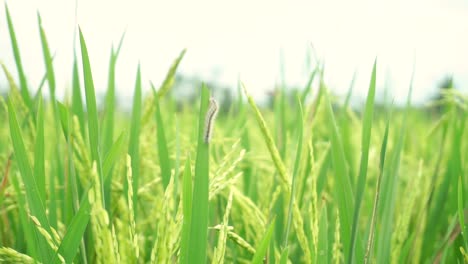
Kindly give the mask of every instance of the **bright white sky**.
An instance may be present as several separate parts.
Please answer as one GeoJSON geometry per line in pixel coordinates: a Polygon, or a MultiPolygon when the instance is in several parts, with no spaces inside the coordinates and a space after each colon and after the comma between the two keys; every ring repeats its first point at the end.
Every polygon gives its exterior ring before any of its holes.
{"type": "MultiPolygon", "coordinates": [[[[356,99],[361,99],[366,94],[374,58],[378,56],[378,90],[382,94],[384,84],[388,83],[396,100],[401,102],[405,100],[414,61],[417,61],[414,88],[414,100],[420,102],[431,96],[437,83],[446,74],[453,74],[457,85],[464,91],[468,91],[468,2],[460,0],[441,1],[283,1],[232,1],[224,3],[220,1],[160,1],[78,0],[77,22],[75,20],[75,1],[51,0],[34,1],[18,0],[1,0],[8,3],[14,23],[25,69],[32,89],[36,89],[45,70],[39,37],[36,12],[40,12],[52,52],[57,52],[54,62],[59,93],[63,94],[70,85],[72,67],[74,31],[76,22],[80,25],[87,41],[97,93],[103,93],[107,84],[107,74],[111,45],[117,44],[123,32],[127,32],[118,63],[117,80],[120,96],[132,96],[137,65],[141,61],[144,84],[151,80],[155,83],[161,83],[169,66],[183,48],[188,48],[187,53],[180,66],[179,73],[221,83],[235,87],[239,76],[253,94],[259,98],[280,81],[280,61],[283,56],[286,83],[302,86],[306,83],[309,71],[307,64],[307,51],[313,45],[320,59],[325,61],[327,83],[337,94],[345,94],[353,75],[357,70],[356,99]]],[[[0,8],[0,58],[15,72],[3,4],[0,8]]],[[[0,73],[0,82],[5,83],[5,77],[0,73]]]]}

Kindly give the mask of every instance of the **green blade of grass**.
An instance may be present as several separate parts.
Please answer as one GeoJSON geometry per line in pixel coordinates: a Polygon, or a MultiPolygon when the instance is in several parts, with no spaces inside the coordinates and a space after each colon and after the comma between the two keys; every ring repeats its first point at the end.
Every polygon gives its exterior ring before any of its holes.
{"type": "Polygon", "coordinates": [[[299,133],[297,142],[297,149],[294,166],[290,191],[289,198],[288,212],[286,221],[286,225],[285,232],[283,238],[283,251],[280,259],[280,263],[286,263],[288,259],[289,249],[288,245],[290,228],[292,220],[293,214],[293,207],[297,206],[295,203],[296,178],[299,170],[302,152],[303,140],[303,126],[304,128],[303,122],[304,122],[303,118],[303,114],[301,102],[298,95],[297,100],[299,106],[298,109],[298,129],[299,133]]]}
{"type": "Polygon", "coordinates": [[[72,263],[76,255],[79,246],[84,234],[90,218],[91,210],[91,206],[89,202],[88,196],[88,192],[85,192],[79,209],[68,226],[65,234],[57,251],[59,253],[55,255],[52,263],[60,263],[58,256],[58,254],[64,257],[66,263],[72,263]]]}
{"type": "Polygon", "coordinates": [[[351,234],[352,222],[352,214],[354,206],[354,197],[348,172],[346,166],[346,162],[343,147],[336,123],[329,96],[326,92],[324,96],[326,104],[326,114],[328,121],[328,128],[331,134],[331,154],[333,163],[333,167],[335,179],[335,184],[334,189],[337,200],[337,205],[339,210],[340,218],[341,236],[343,243],[345,260],[349,259],[350,255],[351,234]]]}
{"type": "Polygon", "coordinates": [[[406,105],[403,115],[403,119],[395,148],[393,151],[388,169],[385,174],[382,185],[383,186],[382,193],[382,222],[381,229],[382,231],[379,235],[378,243],[377,260],[379,262],[384,262],[390,259],[391,238],[394,221],[395,201],[397,197],[398,178],[399,174],[400,158],[404,145],[406,133],[407,120],[411,99],[414,75],[414,69],[410,82],[410,85],[406,105]]]}
{"type": "MultiPolygon", "coordinates": [[[[438,182],[438,178],[441,174],[440,172],[442,165],[443,156],[445,155],[444,148],[447,144],[448,132],[448,123],[447,121],[448,115],[444,115],[438,122],[438,127],[440,127],[441,133],[440,145],[437,150],[438,154],[437,160],[435,163],[434,170],[432,173],[430,190],[432,194],[426,205],[429,208],[434,201],[440,200],[435,198],[436,191],[435,187],[438,182]]],[[[433,220],[436,220],[436,218],[440,213],[440,206],[435,208],[437,211],[432,211],[433,215],[429,214],[427,222],[428,223],[422,240],[423,242],[422,253],[427,252],[432,252],[436,250],[440,251],[433,243],[429,243],[435,239],[433,236],[437,233],[435,229],[431,228],[434,224],[433,220]]],[[[449,182],[449,177],[444,177],[442,183],[438,186],[437,190],[439,191],[438,194],[445,193],[445,182],[449,182]]],[[[442,205],[445,203],[436,203],[436,206],[442,205]]],[[[425,254],[424,258],[433,254],[425,254]]]]}
{"type": "MultiPolygon", "coordinates": [[[[141,91],[141,76],[140,65],[138,65],[133,102],[132,116],[131,119],[130,135],[128,152],[131,157],[131,164],[133,180],[132,186],[135,191],[133,198],[133,204],[137,205],[138,197],[137,192],[139,184],[140,168],[140,155],[139,151],[141,122],[141,108],[142,104],[141,91]]],[[[128,185],[125,181],[124,189],[124,193],[128,193],[128,185]]],[[[135,205],[134,210],[135,218],[137,214],[137,208],[135,205]]]]}
{"type": "Polygon", "coordinates": [[[18,217],[20,221],[24,234],[26,241],[27,249],[27,253],[33,258],[37,259],[43,256],[44,252],[40,251],[38,237],[35,229],[31,223],[25,209],[26,203],[24,195],[26,195],[21,191],[20,186],[19,179],[16,177],[12,177],[12,182],[17,196],[19,209],[18,212],[18,217]],[[37,252],[39,248],[39,253],[37,252]]]}
{"type": "Polygon", "coordinates": [[[70,124],[68,108],[63,104],[59,102],[57,102],[58,110],[61,124],[64,136],[67,141],[69,140],[69,136],[71,131],[69,126],[70,124]]]}
{"type": "MultiPolygon", "coordinates": [[[[84,198],[80,208],[80,197],[77,179],[77,171],[75,167],[72,134],[72,113],[73,109],[69,110],[65,105],[58,103],[60,115],[62,121],[63,129],[65,135],[68,159],[67,168],[69,182],[65,199],[68,201],[66,211],[67,211],[66,220],[67,230],[57,251],[66,260],[76,255],[75,243],[79,243],[80,251],[81,261],[83,264],[87,264],[85,241],[85,235],[84,231],[80,234],[83,225],[86,227],[88,221],[83,214],[87,211],[86,206],[89,206],[89,199],[84,198]]],[[[74,64],[74,72],[76,69],[76,75],[72,76],[78,81],[77,64],[76,57],[75,55],[74,64]]],[[[84,127],[80,127],[81,136],[84,136],[84,127]]],[[[79,102],[82,108],[81,93],[79,93],[79,102]]],[[[58,255],[54,256],[54,261],[58,261],[58,255]]],[[[86,190],[83,197],[87,197],[87,192],[86,190]]]]}
{"type": "Polygon", "coordinates": [[[6,2],[5,3],[5,10],[10,38],[14,56],[15,62],[17,68],[19,79],[20,84],[21,94],[25,102],[29,107],[29,109],[32,109],[32,102],[30,94],[29,94],[27,82],[22,63],[21,57],[15,32],[12,19],[6,2]]]}
{"type": "Polygon", "coordinates": [[[50,230],[45,212],[44,201],[40,197],[38,183],[34,177],[32,169],[29,161],[24,142],[17,119],[14,106],[10,98],[8,101],[8,106],[10,129],[11,137],[14,149],[15,159],[18,163],[18,165],[23,181],[25,185],[28,190],[27,197],[30,208],[32,214],[37,217],[39,221],[45,228],[50,230]]]}
{"type": "Polygon", "coordinates": [[[108,78],[108,83],[107,90],[105,98],[104,113],[102,132],[103,141],[102,142],[103,145],[102,148],[105,156],[111,147],[113,140],[114,133],[115,113],[115,74],[116,56],[112,47],[110,58],[108,78]]]}
{"type": "MultiPolygon", "coordinates": [[[[124,36],[122,36],[117,53],[112,46],[110,57],[108,79],[108,83],[107,90],[105,98],[103,124],[101,132],[103,140],[102,141],[102,149],[105,156],[108,152],[112,147],[112,145],[114,138],[115,114],[115,105],[116,101],[115,88],[115,71],[118,55],[124,36]]],[[[105,208],[110,209],[111,199],[110,191],[112,179],[112,174],[108,174],[104,173],[105,183],[104,181],[105,199],[106,203],[105,208]]]]}
{"type": "Polygon", "coordinates": [[[182,199],[183,205],[183,219],[181,239],[180,250],[180,263],[188,263],[188,258],[187,260],[189,245],[190,228],[191,222],[192,198],[192,181],[191,166],[191,162],[190,155],[188,155],[186,160],[184,172],[183,177],[183,188],[182,195],[183,201],[182,199]]]}
{"type": "Polygon", "coordinates": [[[291,225],[293,208],[294,204],[295,194],[295,188],[296,190],[295,184],[300,165],[302,152],[303,142],[303,136],[304,124],[302,107],[301,102],[298,96],[297,101],[299,106],[298,113],[299,120],[298,125],[298,129],[299,133],[297,143],[297,149],[292,178],[291,189],[289,200],[288,213],[287,217],[287,221],[283,244],[283,247],[286,248],[288,247],[288,240],[290,227],[291,225]]]}
{"type": "MultiPolygon", "coordinates": [[[[43,55],[46,68],[46,73],[51,99],[51,103],[55,120],[60,120],[57,104],[55,92],[56,92],[56,83],[54,70],[52,62],[52,58],[47,39],[44,29],[42,25],[42,21],[41,17],[39,13],[37,13],[38,22],[43,55]]],[[[57,162],[56,165],[56,173],[51,174],[50,181],[50,193],[51,197],[49,207],[49,218],[51,226],[57,228],[57,204],[62,202],[63,200],[56,202],[55,195],[55,183],[57,179],[57,186],[64,186],[64,177],[60,177],[60,175],[64,175],[63,170],[63,165],[60,158],[61,156],[61,151],[58,144],[55,144],[55,153],[57,162]]],[[[59,122],[55,122],[53,123],[56,135],[59,136],[59,122]]],[[[60,197],[64,197],[64,190],[59,188],[59,193],[60,197]]],[[[63,209],[61,213],[66,213],[63,209]]]]}
{"type": "Polygon", "coordinates": [[[36,105],[37,105],[38,100],[40,94],[42,97],[42,89],[45,84],[45,83],[47,80],[47,73],[46,71],[42,77],[37,90],[34,95],[33,100],[33,104],[36,105]]]}
{"type": "Polygon", "coordinates": [[[78,118],[81,132],[83,137],[85,137],[85,115],[83,103],[82,98],[80,83],[78,68],[78,62],[76,56],[74,56],[73,70],[72,83],[72,104],[71,109],[74,115],[76,115],[78,118]]]}
{"type": "Polygon", "coordinates": [[[106,181],[108,181],[109,175],[113,166],[119,155],[121,155],[124,151],[126,146],[125,143],[126,133],[122,132],[112,145],[111,149],[108,152],[104,159],[103,164],[103,170],[104,176],[106,181]]]}
{"type": "Polygon", "coordinates": [[[373,116],[375,92],[376,80],[376,72],[377,60],[375,60],[372,72],[367,98],[364,116],[361,143],[361,158],[358,179],[356,190],[356,200],[354,214],[350,247],[349,251],[351,255],[347,262],[352,264],[355,260],[355,256],[357,259],[357,263],[362,263],[363,250],[360,246],[356,247],[360,240],[358,233],[358,226],[360,215],[360,209],[363,197],[367,177],[369,153],[373,116]]]}
{"type": "Polygon", "coordinates": [[[156,126],[157,138],[158,152],[160,163],[162,181],[164,189],[166,188],[169,183],[171,175],[171,164],[170,160],[167,146],[167,142],[164,129],[164,125],[162,119],[159,101],[159,99],[156,92],[155,87],[151,84],[153,90],[154,96],[154,101],[156,110],[155,112],[156,126]]]}
{"type": "Polygon", "coordinates": [[[285,247],[282,252],[280,256],[279,264],[287,264],[288,261],[289,249],[288,247],[285,247]]]}
{"type": "Polygon", "coordinates": [[[324,80],[324,74],[325,68],[324,70],[324,65],[322,65],[322,68],[318,68],[319,74],[319,83],[320,83],[319,87],[318,94],[313,104],[311,104],[311,117],[313,118],[316,116],[322,100],[325,88],[322,84],[324,80]]]}
{"type": "Polygon", "coordinates": [[[112,48],[110,57],[108,79],[108,84],[105,99],[104,113],[102,134],[103,136],[103,153],[107,154],[111,146],[114,139],[115,107],[116,99],[115,91],[116,87],[115,81],[116,64],[125,35],[125,32],[121,37],[117,50],[115,50],[112,48]]]}
{"type": "Polygon", "coordinates": [[[118,55],[119,56],[121,48],[123,44],[125,38],[126,32],[125,30],[122,34],[121,39],[120,37],[119,43],[116,50],[115,51],[114,55],[117,60],[118,55]]]}
{"type": "Polygon", "coordinates": [[[356,190],[356,187],[358,178],[356,175],[356,170],[357,158],[356,151],[360,150],[355,148],[354,139],[353,135],[355,131],[353,131],[354,126],[353,117],[352,119],[353,113],[349,106],[350,100],[353,90],[355,78],[355,75],[353,75],[346,97],[345,101],[342,108],[342,113],[340,113],[337,119],[338,125],[340,129],[342,142],[348,167],[349,177],[351,180],[353,190],[356,190]]]}
{"type": "Polygon", "coordinates": [[[186,52],[186,49],[183,49],[171,66],[161,86],[158,92],[158,97],[162,97],[172,88],[173,84],[174,84],[176,71],[178,67],[186,52]]]}
{"type": "Polygon", "coordinates": [[[80,41],[82,56],[83,71],[85,88],[86,100],[86,104],[88,112],[88,133],[91,149],[91,155],[93,160],[98,161],[99,159],[99,138],[98,117],[94,85],[89,57],[84,37],[80,28],[80,41]]]}
{"type": "Polygon", "coordinates": [[[266,257],[268,248],[273,234],[275,223],[275,221],[272,221],[267,229],[265,234],[261,240],[256,250],[251,262],[253,264],[260,264],[265,263],[264,260],[266,257]]]}
{"type": "MultiPolygon", "coordinates": [[[[44,202],[41,198],[38,185],[35,178],[29,161],[28,156],[16,115],[14,106],[10,97],[8,100],[8,111],[10,128],[10,132],[14,150],[15,158],[17,162],[23,182],[27,190],[26,195],[29,209],[32,215],[37,218],[46,231],[50,232],[50,228],[45,209],[44,202]]],[[[41,251],[42,261],[48,263],[52,256],[52,250],[47,246],[41,246],[41,251]]]]}
{"type": "MultiPolygon", "coordinates": [[[[63,192],[60,194],[63,198],[62,207],[62,211],[63,215],[61,221],[67,224],[71,221],[75,210],[74,205],[77,205],[77,192],[75,192],[75,174],[73,162],[73,158],[67,158],[64,164],[63,173],[58,172],[64,176],[63,192]]],[[[66,142],[66,151],[67,157],[72,156],[71,135],[70,129],[71,125],[70,114],[68,108],[63,104],[57,101],[59,116],[62,129],[66,142]]]]}
{"type": "MultiPolygon", "coordinates": [[[[124,39],[125,33],[124,33],[121,38],[116,52],[112,46],[109,65],[108,81],[108,85],[106,94],[105,99],[104,112],[102,134],[103,140],[102,144],[103,152],[106,156],[111,149],[114,138],[115,114],[115,107],[116,99],[115,90],[116,86],[115,81],[115,72],[117,60],[119,55],[122,44],[124,39]]],[[[112,173],[104,173],[104,179],[105,177],[104,185],[106,205],[104,206],[109,210],[111,202],[111,197],[110,193],[112,178],[112,173]]]]}
{"type": "Polygon", "coordinates": [[[52,58],[49,47],[45,32],[42,25],[42,21],[41,17],[39,13],[37,13],[37,17],[38,21],[40,36],[41,41],[44,60],[46,68],[47,80],[49,85],[50,95],[52,100],[53,106],[55,103],[55,92],[56,88],[55,75],[53,68],[52,62],[52,58]]]}
{"type": "Polygon", "coordinates": [[[370,228],[366,250],[364,258],[364,263],[369,263],[372,258],[373,248],[374,246],[375,228],[377,220],[377,214],[379,206],[381,185],[384,171],[385,160],[387,144],[388,140],[390,117],[388,117],[385,130],[384,136],[382,142],[380,155],[379,174],[377,181],[376,189],[373,208],[371,221],[370,228]]]}
{"type": "Polygon", "coordinates": [[[187,260],[191,263],[206,263],[207,249],[209,205],[209,144],[205,143],[204,136],[205,114],[207,111],[209,96],[209,92],[207,87],[203,84],[201,95],[200,109],[198,125],[198,137],[197,154],[195,168],[195,178],[193,191],[190,234],[189,241],[188,256],[187,260]]]}
{"type": "Polygon", "coordinates": [[[452,245],[453,241],[452,238],[454,230],[456,230],[457,227],[456,227],[459,222],[457,216],[456,216],[449,218],[448,226],[441,243],[438,246],[436,252],[429,252],[432,256],[434,260],[434,263],[444,263],[443,256],[444,258],[446,254],[449,249],[452,245]]]}
{"type": "Polygon", "coordinates": [[[315,67],[311,74],[303,92],[302,91],[301,100],[302,105],[305,105],[307,97],[310,93],[312,89],[312,84],[318,71],[318,67],[315,67]]]}
{"type": "Polygon", "coordinates": [[[112,197],[111,192],[113,176],[112,169],[116,165],[115,161],[120,157],[120,155],[124,153],[126,146],[125,144],[126,134],[124,130],[112,145],[108,152],[103,161],[103,174],[105,187],[108,192],[106,199],[107,204],[106,205],[109,211],[109,216],[111,220],[113,216],[113,210],[109,210],[112,203],[112,197]]]}
{"type": "MultiPolygon", "coordinates": [[[[94,85],[87,47],[85,41],[85,40],[80,27],[79,31],[81,51],[82,55],[82,61],[85,89],[86,98],[86,102],[88,117],[88,134],[90,143],[91,153],[91,157],[93,161],[96,161],[97,165],[98,172],[100,179],[101,183],[103,183],[102,165],[101,162],[99,144],[100,136],[99,138],[98,115],[97,108],[94,85]]],[[[102,197],[104,205],[105,203],[104,198],[106,193],[104,190],[104,184],[101,184],[103,196],[102,197]]]]}
{"type": "Polygon", "coordinates": [[[112,169],[114,168],[116,159],[123,153],[126,147],[124,143],[126,133],[122,132],[118,138],[114,142],[104,158],[102,165],[102,171],[104,179],[104,189],[107,195],[105,198],[106,202],[106,208],[109,213],[109,218],[112,219],[113,215],[113,210],[111,210],[112,198],[111,191],[112,193],[112,182],[113,176],[112,169]]]}
{"type": "MultiPolygon", "coordinates": [[[[431,188],[432,196],[428,203],[429,210],[428,211],[428,216],[426,228],[423,241],[423,248],[422,252],[434,252],[438,247],[429,241],[435,241],[439,231],[435,227],[440,220],[440,215],[442,211],[446,210],[447,206],[447,200],[449,195],[450,185],[457,176],[454,174],[454,159],[453,152],[451,152],[450,157],[447,163],[444,173],[439,172],[439,167],[442,163],[442,159],[445,154],[444,149],[445,144],[446,145],[454,147],[446,141],[450,138],[453,138],[454,143],[457,138],[455,135],[449,136],[449,121],[443,125],[442,140],[442,144],[440,147],[440,154],[436,163],[432,179],[434,182],[431,188]],[[438,176],[442,176],[440,182],[436,186],[438,176]]],[[[425,253],[426,257],[430,257],[432,254],[425,253]]]]}
{"type": "MultiPolygon", "coordinates": [[[[353,91],[357,73],[355,72],[354,72],[349,88],[347,93],[343,107],[345,111],[349,106],[350,101],[353,91]]],[[[372,86],[372,82],[371,80],[371,84],[372,86]]],[[[376,62],[373,63],[376,64],[376,62]]],[[[369,95],[369,92],[368,93],[369,95]]]]}
{"type": "Polygon", "coordinates": [[[45,176],[45,161],[44,154],[45,156],[44,135],[44,115],[43,102],[41,98],[39,101],[36,122],[36,140],[34,150],[34,177],[36,181],[38,188],[38,193],[41,201],[46,201],[46,192],[45,185],[46,187],[45,181],[46,183],[45,176]]]}

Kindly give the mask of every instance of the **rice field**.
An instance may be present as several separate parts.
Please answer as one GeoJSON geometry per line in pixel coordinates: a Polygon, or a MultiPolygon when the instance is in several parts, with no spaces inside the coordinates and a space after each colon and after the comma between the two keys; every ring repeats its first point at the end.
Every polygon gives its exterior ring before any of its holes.
{"type": "Polygon", "coordinates": [[[221,100],[212,98],[213,89],[205,85],[193,86],[197,101],[176,101],[173,88],[178,65],[183,62],[185,50],[169,65],[165,81],[156,85],[141,83],[140,67],[136,68],[133,104],[129,114],[117,105],[115,72],[122,41],[110,51],[108,87],[103,104],[97,105],[93,80],[92,59],[88,55],[85,34],[79,31],[80,44],[73,68],[70,97],[57,100],[53,57],[48,45],[46,32],[39,21],[45,76],[38,92],[32,93],[25,76],[12,18],[5,6],[8,26],[16,68],[9,68],[2,63],[2,72],[8,79],[8,94],[0,98],[0,229],[0,263],[428,263],[468,263],[468,240],[464,204],[468,202],[468,133],[465,128],[468,117],[468,97],[451,88],[441,99],[421,108],[411,106],[412,83],[408,83],[407,104],[400,106],[375,101],[378,58],[369,74],[369,86],[365,104],[357,110],[350,107],[351,89],[346,98],[338,98],[332,95],[322,77],[324,67],[316,65],[302,91],[292,92],[284,87],[277,89],[271,107],[258,106],[248,92],[256,88],[239,84],[237,98],[228,106],[223,106],[221,100]],[[50,98],[44,99],[41,94],[43,89],[49,89],[50,98]],[[151,86],[151,92],[143,94],[145,86],[151,86]]]}

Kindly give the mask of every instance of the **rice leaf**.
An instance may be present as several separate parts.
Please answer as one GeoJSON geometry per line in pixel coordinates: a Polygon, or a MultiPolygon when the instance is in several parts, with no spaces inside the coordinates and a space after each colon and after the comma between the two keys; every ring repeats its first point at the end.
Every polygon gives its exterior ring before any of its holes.
{"type": "Polygon", "coordinates": [[[45,174],[45,156],[44,158],[45,153],[44,134],[44,115],[43,102],[40,98],[38,106],[36,122],[36,140],[34,150],[34,177],[36,181],[38,189],[38,193],[41,201],[46,201],[46,186],[45,181],[46,183],[45,174]]]}
{"type": "Polygon", "coordinates": [[[190,155],[188,155],[185,163],[185,167],[183,175],[183,189],[182,193],[183,211],[183,218],[181,238],[180,249],[180,259],[179,263],[189,263],[187,257],[188,257],[189,241],[191,221],[192,211],[191,213],[192,207],[192,185],[191,162],[190,155]]]}
{"type": "Polygon", "coordinates": [[[108,152],[104,159],[103,164],[103,171],[105,178],[106,181],[108,181],[108,178],[111,171],[112,165],[113,167],[115,163],[119,155],[120,155],[124,152],[125,148],[125,144],[126,133],[122,132],[112,145],[111,149],[108,152]]]}
{"type": "MultiPolygon", "coordinates": [[[[83,71],[85,88],[86,100],[86,104],[88,116],[88,135],[90,144],[91,154],[92,161],[96,161],[98,173],[101,183],[103,183],[103,177],[101,160],[100,151],[100,143],[98,120],[98,116],[96,100],[94,84],[93,80],[91,67],[87,48],[85,40],[82,32],[80,27],[79,31],[81,51],[82,57],[83,71]]],[[[104,190],[104,184],[101,184],[102,192],[103,194],[107,193],[104,190]]],[[[104,199],[105,195],[102,196],[103,204],[106,204],[104,199]]]]}
{"type": "Polygon", "coordinates": [[[288,260],[289,248],[287,247],[285,247],[282,252],[280,257],[279,264],[287,264],[288,260]]]}
{"type": "Polygon", "coordinates": [[[78,62],[76,56],[74,56],[72,83],[72,101],[71,110],[73,114],[77,116],[79,121],[80,129],[82,136],[85,137],[85,115],[83,103],[82,98],[78,68],[78,62]]]}
{"type": "Polygon", "coordinates": [[[390,118],[388,118],[386,125],[385,131],[381,147],[380,155],[379,172],[379,176],[378,176],[376,188],[373,208],[369,234],[368,239],[365,256],[364,257],[364,263],[368,263],[372,261],[373,248],[374,246],[375,228],[377,220],[377,214],[379,206],[382,180],[384,173],[386,151],[388,139],[390,118]]]}
{"type": "Polygon", "coordinates": [[[57,102],[59,115],[62,128],[64,135],[67,141],[69,140],[70,126],[68,109],[66,106],[59,102],[57,102]]]}
{"type": "Polygon", "coordinates": [[[68,226],[65,234],[61,242],[57,252],[52,263],[60,263],[58,256],[58,254],[64,257],[66,263],[72,263],[76,255],[79,246],[82,239],[90,218],[91,208],[88,198],[88,192],[85,192],[79,209],[68,226]]]}
{"type": "Polygon", "coordinates": [[[116,101],[115,90],[115,76],[116,56],[114,53],[114,49],[112,48],[110,57],[108,79],[108,84],[106,93],[105,98],[104,113],[102,131],[101,130],[103,141],[102,139],[102,144],[103,153],[107,155],[107,153],[111,147],[113,141],[115,120],[115,105],[116,101]]]}
{"type": "Polygon", "coordinates": [[[375,93],[376,81],[376,72],[377,60],[375,60],[372,72],[367,98],[364,115],[361,142],[361,158],[358,179],[356,190],[356,202],[355,204],[350,248],[349,251],[351,255],[348,260],[348,263],[352,263],[355,261],[355,257],[357,258],[356,262],[361,263],[363,256],[363,250],[360,243],[360,237],[358,233],[358,225],[360,217],[361,204],[363,199],[367,177],[369,153],[373,115],[375,93]]]}
{"type": "MultiPolygon", "coordinates": [[[[344,110],[348,109],[350,103],[353,90],[355,86],[356,76],[357,78],[357,74],[358,73],[354,72],[349,88],[347,93],[343,107],[344,110]]],[[[369,89],[371,88],[372,84],[372,76],[371,78],[371,83],[369,89]]],[[[374,63],[375,65],[376,63],[376,59],[374,63]]],[[[367,106],[367,102],[366,101],[366,106],[367,106]]],[[[368,94],[369,96],[369,92],[368,90],[368,94]]],[[[369,99],[365,100],[367,101],[369,99]]],[[[374,89],[375,91],[375,88],[374,89]]]]}
{"type": "Polygon", "coordinates": [[[42,44],[42,48],[46,70],[47,79],[49,86],[50,93],[53,105],[55,104],[55,92],[56,88],[55,75],[52,63],[52,58],[49,47],[46,35],[42,25],[42,21],[41,17],[39,13],[37,13],[41,43],[42,44]]]}
{"type": "MultiPolygon", "coordinates": [[[[105,98],[105,102],[103,124],[102,134],[103,136],[103,151],[106,155],[111,147],[114,138],[115,114],[115,109],[116,97],[115,93],[116,85],[116,80],[115,76],[116,70],[116,64],[125,35],[125,32],[121,38],[118,46],[116,51],[112,48],[110,57],[108,77],[108,83],[107,90],[105,98]]],[[[109,188],[108,186],[104,188],[109,188]]]]}
{"type": "Polygon", "coordinates": [[[397,197],[397,191],[399,175],[400,157],[403,151],[404,143],[406,135],[407,119],[410,105],[413,86],[414,70],[410,82],[410,83],[405,110],[403,114],[403,121],[398,135],[397,142],[392,154],[389,167],[385,172],[385,177],[382,183],[383,188],[381,196],[382,202],[382,223],[378,241],[377,261],[386,261],[390,259],[390,255],[391,237],[394,223],[395,201],[397,197]]]}
{"type": "Polygon", "coordinates": [[[155,110],[156,127],[157,137],[158,153],[160,162],[161,172],[162,181],[164,189],[166,189],[169,183],[171,175],[171,162],[169,156],[166,137],[164,129],[164,124],[162,119],[160,106],[158,97],[155,89],[153,85],[152,86],[154,96],[154,100],[156,111],[155,110]]]}
{"type": "Polygon", "coordinates": [[[7,3],[5,1],[5,10],[10,37],[14,58],[18,73],[21,94],[24,101],[31,111],[32,107],[32,102],[30,94],[28,88],[27,80],[24,71],[21,58],[15,31],[14,28],[13,23],[7,3]]]}
{"type": "Polygon", "coordinates": [[[304,90],[301,95],[301,104],[304,105],[306,104],[306,101],[307,97],[310,93],[312,89],[312,84],[318,71],[318,67],[315,67],[313,71],[312,71],[310,75],[307,83],[304,90]]]}
{"type": "Polygon", "coordinates": [[[336,200],[340,215],[341,237],[343,243],[345,260],[349,259],[350,255],[351,234],[352,222],[352,214],[354,207],[354,198],[346,163],[343,147],[334,116],[331,103],[328,94],[324,94],[326,105],[326,111],[328,122],[328,128],[330,132],[331,142],[331,153],[335,180],[334,191],[336,196],[336,200]]]}
{"type": "Polygon", "coordinates": [[[27,253],[35,259],[41,259],[45,258],[44,255],[46,253],[40,250],[40,245],[39,240],[37,235],[37,231],[30,222],[30,220],[27,215],[25,206],[26,206],[25,194],[21,191],[20,186],[19,179],[16,177],[12,177],[13,186],[17,196],[19,208],[18,213],[18,217],[20,221],[20,229],[25,237],[27,248],[27,253]]]}
{"type": "MultiPolygon", "coordinates": [[[[27,190],[26,195],[31,215],[35,216],[46,231],[50,232],[50,228],[45,209],[44,201],[41,198],[38,184],[33,174],[33,171],[30,164],[19,125],[17,119],[14,106],[10,98],[8,98],[8,112],[10,128],[10,133],[13,145],[15,158],[17,162],[21,177],[27,190]]],[[[42,247],[41,254],[43,261],[50,261],[52,254],[51,248],[45,247],[47,248],[42,247]]]]}
{"type": "Polygon", "coordinates": [[[252,259],[251,263],[254,264],[260,264],[264,263],[264,259],[265,259],[267,255],[267,251],[273,234],[274,229],[275,221],[272,221],[266,231],[265,235],[264,235],[255,251],[255,254],[252,259]]]}
{"type": "Polygon", "coordinates": [[[288,243],[289,231],[293,215],[293,211],[295,195],[296,185],[295,187],[296,180],[300,165],[302,152],[303,142],[303,133],[304,127],[303,122],[303,114],[301,102],[298,96],[297,101],[299,106],[298,115],[299,119],[298,124],[298,129],[299,133],[297,143],[297,149],[292,178],[291,189],[289,200],[288,212],[287,219],[287,223],[284,238],[283,245],[284,249],[288,247],[288,243]]]}
{"type": "Polygon", "coordinates": [[[199,117],[197,154],[195,168],[195,178],[194,182],[192,203],[191,222],[189,242],[187,261],[191,263],[205,263],[207,255],[208,222],[209,210],[209,144],[205,143],[204,138],[205,113],[207,112],[208,106],[209,92],[207,87],[203,84],[201,95],[200,110],[199,117]]]}

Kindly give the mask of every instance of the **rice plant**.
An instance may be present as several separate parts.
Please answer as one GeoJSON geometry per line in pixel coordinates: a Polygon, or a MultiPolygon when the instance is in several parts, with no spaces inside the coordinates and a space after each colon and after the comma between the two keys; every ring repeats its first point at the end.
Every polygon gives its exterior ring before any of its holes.
{"type": "Polygon", "coordinates": [[[256,88],[243,85],[235,102],[223,109],[221,101],[213,98],[214,88],[204,85],[192,87],[198,96],[195,102],[177,101],[173,90],[177,69],[187,51],[183,50],[170,65],[165,80],[159,85],[142,83],[140,66],[136,66],[135,86],[131,113],[122,110],[116,102],[115,71],[123,40],[110,53],[107,94],[101,106],[97,103],[93,77],[93,58],[88,55],[86,32],[79,31],[81,57],[76,57],[70,73],[72,80],[70,96],[61,101],[57,99],[53,58],[48,46],[46,30],[38,19],[44,62],[44,82],[49,88],[51,98],[43,99],[41,92],[31,93],[16,37],[13,17],[5,5],[7,22],[16,68],[9,68],[2,63],[2,72],[8,81],[8,94],[0,98],[0,211],[0,263],[11,263],[460,263],[468,261],[468,243],[466,222],[468,145],[468,133],[465,127],[468,116],[468,97],[455,91],[448,92],[437,104],[445,107],[436,113],[432,106],[416,107],[411,106],[412,83],[408,83],[407,104],[400,106],[375,101],[378,59],[369,75],[368,95],[364,106],[356,110],[349,106],[349,94],[344,102],[332,94],[323,78],[323,66],[317,64],[303,90],[295,94],[279,88],[270,108],[257,105],[248,92],[256,88]]]}

